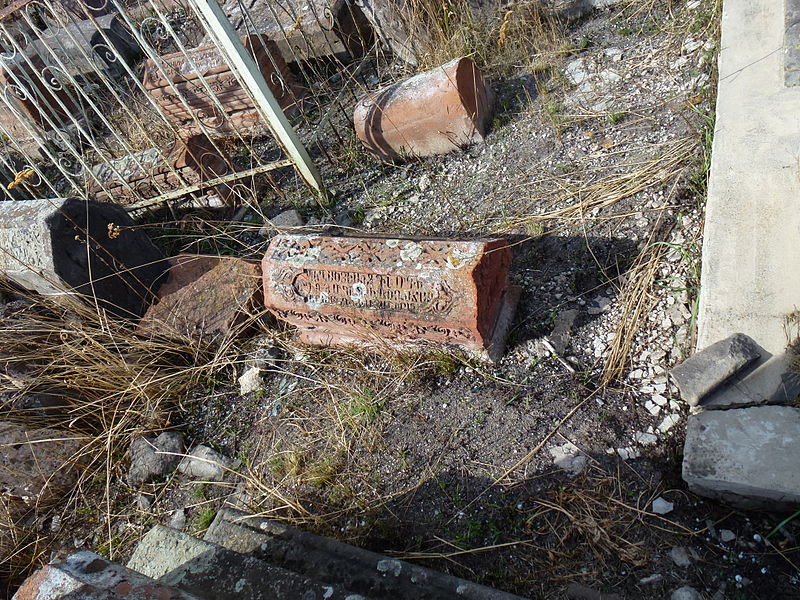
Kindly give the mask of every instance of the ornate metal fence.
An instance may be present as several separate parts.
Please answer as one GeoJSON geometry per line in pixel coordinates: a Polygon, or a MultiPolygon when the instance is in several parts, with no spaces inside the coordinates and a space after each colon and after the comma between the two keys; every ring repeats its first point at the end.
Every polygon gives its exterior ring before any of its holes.
{"type": "Polygon", "coordinates": [[[349,107],[366,86],[367,66],[374,68],[375,41],[360,9],[346,0],[229,0],[219,6],[203,0],[17,0],[0,9],[0,182],[7,198],[62,196],[113,199],[133,210],[167,201],[231,204],[251,201],[255,180],[285,167],[295,166],[309,187],[321,188],[321,182],[303,142],[317,159],[331,161],[331,145],[320,140],[326,136],[346,145],[349,107]]]}

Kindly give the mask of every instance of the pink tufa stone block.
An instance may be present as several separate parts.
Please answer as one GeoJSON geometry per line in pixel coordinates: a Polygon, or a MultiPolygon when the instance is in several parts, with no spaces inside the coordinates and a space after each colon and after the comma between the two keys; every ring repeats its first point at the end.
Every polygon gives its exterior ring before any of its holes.
{"type": "Polygon", "coordinates": [[[319,345],[346,345],[356,343],[402,343],[426,341],[458,346],[490,360],[496,360],[502,354],[505,334],[518,298],[519,289],[508,285],[511,250],[506,240],[498,239],[476,241],[330,237],[313,235],[280,235],[273,239],[262,262],[265,304],[278,318],[298,327],[301,341],[319,345]]]}
{"type": "Polygon", "coordinates": [[[140,322],[137,331],[143,335],[157,334],[176,337],[191,337],[212,343],[218,343],[236,332],[236,328],[248,320],[256,311],[256,299],[260,299],[261,273],[258,263],[230,257],[181,254],[173,259],[166,281],[159,290],[159,301],[150,307],[140,322]]]}

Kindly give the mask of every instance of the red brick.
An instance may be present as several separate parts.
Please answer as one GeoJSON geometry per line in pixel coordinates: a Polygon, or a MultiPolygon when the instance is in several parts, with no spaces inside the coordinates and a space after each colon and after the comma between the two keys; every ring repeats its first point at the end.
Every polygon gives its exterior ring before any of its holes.
{"type": "Polygon", "coordinates": [[[368,95],[357,103],[354,114],[354,128],[363,145],[380,158],[388,161],[405,158],[444,154],[483,140],[487,132],[491,111],[491,93],[487,89],[480,72],[469,58],[461,58],[368,95]]]}
{"type": "MultiPolygon", "coordinates": [[[[161,57],[168,78],[164,77],[161,70],[151,58],[146,63],[143,82],[144,86],[168,118],[188,133],[199,133],[202,129],[196,121],[200,121],[214,135],[227,136],[236,134],[237,130],[247,132],[262,125],[259,114],[247,90],[243,88],[215,45],[209,44],[189,50],[192,62],[181,51],[161,57]],[[224,114],[218,109],[217,102],[224,108],[224,114]],[[208,87],[213,91],[215,98],[209,94],[208,87]],[[195,72],[192,61],[200,72],[195,72]]],[[[302,94],[275,43],[265,36],[251,35],[242,38],[242,42],[255,61],[283,111],[290,111],[295,107],[302,94]]]]}
{"type": "Polygon", "coordinates": [[[173,259],[166,282],[159,288],[159,301],[150,307],[139,324],[138,332],[143,335],[156,334],[181,337],[187,336],[217,344],[253,315],[260,300],[261,282],[261,273],[258,263],[230,257],[181,254],[173,259]]]}
{"type": "Polygon", "coordinates": [[[507,284],[512,252],[506,240],[498,239],[476,241],[330,237],[317,235],[280,235],[273,239],[262,262],[265,305],[277,317],[298,327],[301,341],[312,344],[335,345],[381,341],[413,342],[424,341],[455,345],[496,359],[502,351],[502,343],[519,291],[507,284]]]}

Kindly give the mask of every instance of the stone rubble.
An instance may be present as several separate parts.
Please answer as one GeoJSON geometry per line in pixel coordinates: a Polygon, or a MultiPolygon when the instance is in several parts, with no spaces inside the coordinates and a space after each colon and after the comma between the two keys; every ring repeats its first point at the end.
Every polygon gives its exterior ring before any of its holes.
{"type": "Polygon", "coordinates": [[[726,339],[717,342],[697,353],[680,364],[672,368],[670,375],[677,385],[683,399],[691,406],[697,406],[701,400],[737,373],[760,358],[761,354],[754,341],[744,334],[736,334],[726,339]]]}
{"type": "Polygon", "coordinates": [[[192,449],[190,453],[182,459],[177,468],[182,473],[190,477],[206,481],[215,482],[222,481],[227,473],[233,466],[233,461],[205,445],[198,445],[192,449]]]}
{"type": "Polygon", "coordinates": [[[174,471],[180,462],[185,448],[183,436],[176,432],[164,432],[153,438],[138,437],[132,441],[129,451],[131,462],[126,479],[131,488],[137,488],[145,484],[156,480],[174,471]]]}

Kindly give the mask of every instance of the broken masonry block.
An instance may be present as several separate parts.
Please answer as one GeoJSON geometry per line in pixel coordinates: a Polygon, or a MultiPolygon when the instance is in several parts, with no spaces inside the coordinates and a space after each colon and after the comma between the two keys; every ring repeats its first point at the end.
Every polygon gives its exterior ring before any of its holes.
{"type": "MultiPolygon", "coordinates": [[[[220,3],[229,20],[239,33],[252,32],[265,35],[276,43],[280,53],[287,63],[296,63],[328,57],[334,57],[342,62],[361,57],[372,47],[369,23],[356,5],[346,0],[282,0],[273,4],[259,0],[226,0],[220,3]]],[[[211,43],[209,35],[201,43],[211,43]]]]}
{"type": "Polygon", "coordinates": [[[25,580],[14,596],[12,600],[63,600],[80,598],[84,600],[96,599],[125,598],[143,600],[196,600],[195,596],[161,583],[139,573],[115,563],[100,555],[87,551],[81,551],[63,558],[58,558],[35,572],[25,580]]]}
{"type": "MultiPolygon", "coordinates": [[[[145,65],[143,85],[168,119],[181,128],[186,136],[201,133],[222,137],[236,135],[237,131],[244,133],[266,133],[268,130],[248,90],[241,84],[216,45],[208,44],[184,52],[177,52],[160,57],[158,63],[150,58],[145,65]]],[[[268,86],[285,113],[294,110],[303,94],[273,41],[263,35],[249,35],[242,38],[242,43],[255,61],[268,86]]]]}
{"type": "Polygon", "coordinates": [[[492,99],[480,72],[470,58],[460,58],[401,82],[371,93],[357,103],[354,113],[354,125],[356,133],[365,147],[381,159],[388,161],[399,159],[444,154],[484,140],[490,120],[492,99]]]}
{"type": "Polygon", "coordinates": [[[96,300],[100,307],[117,316],[128,318],[141,316],[155,295],[167,268],[163,255],[144,232],[137,227],[125,210],[115,204],[90,201],[74,198],[0,202],[0,245],[3,249],[0,259],[0,273],[21,287],[49,296],[72,301],[79,296],[90,301],[96,300]]]}
{"type": "Polygon", "coordinates": [[[65,492],[72,488],[79,475],[78,460],[83,444],[75,435],[52,429],[32,429],[0,420],[0,488],[2,494],[22,506],[39,506],[44,507],[55,504],[62,499],[65,492]]]}
{"type": "Polygon", "coordinates": [[[426,25],[418,18],[414,19],[414,8],[409,0],[356,0],[356,5],[360,8],[379,38],[388,46],[394,55],[412,66],[417,66],[419,59],[429,48],[431,41],[426,25]]]}
{"type": "Polygon", "coordinates": [[[181,338],[189,337],[213,344],[220,343],[227,337],[240,333],[237,329],[244,326],[252,316],[260,313],[261,270],[258,263],[232,257],[182,254],[172,259],[167,279],[159,290],[159,300],[151,306],[140,322],[137,331],[142,336],[156,335],[181,338]]]}
{"type": "Polygon", "coordinates": [[[762,406],[727,410],[713,410],[689,416],[684,450],[683,477],[690,490],[702,495],[723,500],[743,508],[786,508],[800,504],[800,409],[781,406],[762,406]]]}
{"type": "MultiPolygon", "coordinates": [[[[160,149],[153,148],[101,163],[92,167],[87,189],[99,201],[112,201],[126,205],[145,199],[152,199],[164,194],[206,182],[229,174],[231,163],[205,135],[194,135],[189,138],[178,140],[165,156],[160,149]]],[[[229,183],[220,185],[201,187],[200,192],[218,196],[223,204],[229,202],[232,191],[229,183]]]]}
{"type": "Polygon", "coordinates": [[[332,345],[432,342],[458,346],[483,358],[495,361],[503,354],[505,336],[519,296],[519,288],[507,284],[512,252],[507,240],[497,239],[468,241],[383,238],[359,238],[287,234],[274,237],[262,262],[265,305],[276,317],[298,327],[301,341],[311,344],[332,345]]]}
{"type": "Polygon", "coordinates": [[[793,372],[786,354],[774,356],[758,365],[750,372],[743,376],[735,376],[712,393],[702,398],[700,405],[703,409],[717,409],[740,408],[765,404],[795,404],[800,394],[800,374],[793,372]]]}
{"type": "Polygon", "coordinates": [[[703,398],[716,389],[732,376],[760,358],[761,354],[758,347],[752,339],[742,333],[737,333],[698,352],[671,370],[670,374],[677,386],[683,399],[691,406],[696,406],[703,398]]]}

